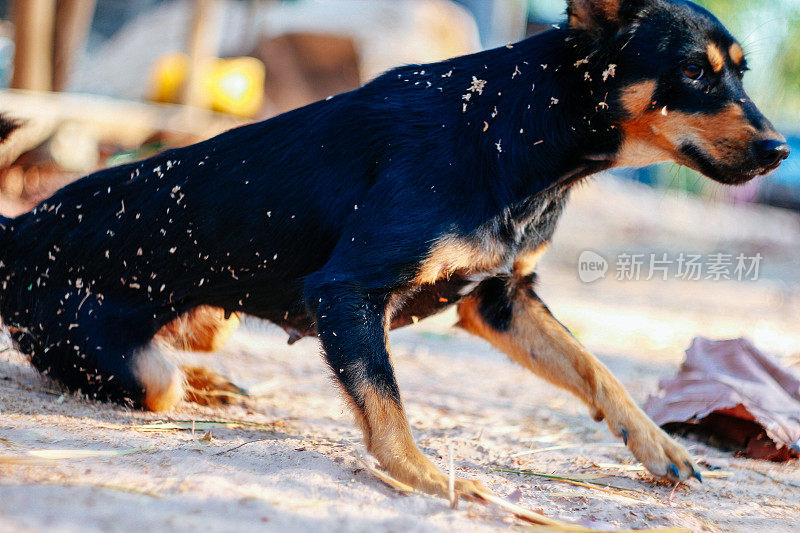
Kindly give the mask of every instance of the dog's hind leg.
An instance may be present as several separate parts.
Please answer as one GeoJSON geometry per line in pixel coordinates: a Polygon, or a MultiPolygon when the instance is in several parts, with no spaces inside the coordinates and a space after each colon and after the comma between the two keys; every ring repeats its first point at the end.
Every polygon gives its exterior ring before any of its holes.
{"type": "Polygon", "coordinates": [[[44,315],[46,306],[42,305],[34,311],[42,315],[29,317],[29,322],[43,324],[34,331],[18,329],[13,335],[20,350],[30,355],[32,364],[38,369],[74,391],[80,391],[92,399],[108,400],[156,411],[168,410],[183,399],[206,405],[220,405],[245,396],[242,390],[209,370],[194,367],[181,368],[170,355],[170,347],[162,340],[154,337],[160,325],[153,315],[134,304],[91,295],[84,298],[63,298],[60,313],[44,315]]]}
{"type": "Polygon", "coordinates": [[[132,359],[133,374],[143,390],[142,405],[147,409],[153,411],[165,411],[176,405],[181,399],[206,406],[217,406],[238,403],[247,397],[247,392],[213,371],[203,367],[187,366],[178,366],[170,355],[170,347],[165,345],[160,339],[156,339],[146,347],[136,352],[132,359]]]}
{"type": "Polygon", "coordinates": [[[77,339],[73,336],[64,341],[34,350],[31,359],[32,364],[41,371],[73,391],[78,391],[93,399],[108,400],[156,411],[169,410],[185,395],[184,375],[181,369],[168,358],[156,343],[123,343],[118,339],[113,342],[106,342],[108,338],[88,335],[77,339]]]}
{"type": "Polygon", "coordinates": [[[228,315],[224,310],[206,306],[202,306],[194,309],[177,318],[165,326],[159,331],[158,336],[174,348],[187,351],[212,352],[219,351],[225,344],[239,324],[238,314],[228,315]]]}
{"type": "Polygon", "coordinates": [[[162,410],[174,403],[170,399],[182,391],[182,377],[176,367],[165,361],[150,343],[158,327],[152,314],[131,302],[90,294],[68,293],[57,302],[47,301],[47,295],[65,293],[51,288],[48,293],[42,292],[28,314],[11,326],[27,326],[14,329],[12,335],[19,349],[31,357],[31,362],[38,370],[60,382],[72,391],[79,391],[91,398],[162,410]]]}
{"type": "Polygon", "coordinates": [[[216,406],[240,403],[248,397],[248,393],[228,379],[205,367],[183,366],[182,370],[185,376],[185,391],[184,400],[206,406],[216,406]]]}
{"type": "Polygon", "coordinates": [[[601,362],[580,345],[564,326],[556,320],[534,292],[532,280],[528,276],[518,279],[509,276],[491,279],[484,282],[459,305],[460,326],[470,332],[484,338],[519,364],[555,384],[572,392],[587,404],[598,422],[605,419],[613,434],[623,439],[637,458],[655,475],[677,481],[684,481],[690,476],[700,477],[697,467],[685,449],[651,421],[635,403],[623,386],[601,362]]]}
{"type": "Polygon", "coordinates": [[[234,403],[246,397],[246,393],[228,380],[205,368],[179,366],[169,354],[170,348],[158,339],[139,347],[130,347],[124,351],[117,342],[112,346],[103,346],[97,337],[90,337],[92,348],[73,342],[51,346],[46,350],[36,350],[31,360],[35,367],[73,391],[79,391],[93,399],[107,400],[155,411],[166,411],[178,404],[181,399],[203,405],[214,406],[234,403]]]}
{"type": "MultiPolygon", "coordinates": [[[[219,351],[240,323],[238,315],[226,316],[225,310],[205,306],[201,306],[190,311],[161,328],[156,337],[157,341],[176,349],[185,351],[214,352],[219,351]]],[[[201,405],[214,406],[236,403],[247,397],[247,393],[228,379],[207,368],[185,365],[182,369],[185,375],[185,400],[201,405]]]]}
{"type": "Polygon", "coordinates": [[[206,406],[216,406],[237,403],[247,397],[247,393],[229,380],[206,368],[189,366],[179,366],[169,354],[170,348],[157,338],[146,347],[134,353],[132,357],[132,373],[141,392],[141,406],[152,411],[166,411],[177,405],[180,399],[206,406]]]}
{"type": "Polygon", "coordinates": [[[168,358],[155,342],[132,354],[132,373],[138,383],[141,393],[141,403],[144,408],[154,412],[167,411],[174,407],[186,395],[186,388],[184,372],[173,362],[168,358]]]}

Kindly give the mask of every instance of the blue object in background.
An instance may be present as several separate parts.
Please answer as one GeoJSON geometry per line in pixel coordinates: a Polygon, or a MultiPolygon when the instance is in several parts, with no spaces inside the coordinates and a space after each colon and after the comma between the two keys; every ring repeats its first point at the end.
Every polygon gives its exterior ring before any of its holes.
{"type": "Polygon", "coordinates": [[[13,74],[13,69],[15,45],[11,39],[7,38],[0,38],[0,87],[5,88],[9,88],[13,74]]]}
{"type": "Polygon", "coordinates": [[[529,0],[529,15],[531,21],[546,24],[558,23],[566,19],[566,2],[563,0],[529,0]]]}
{"type": "Polygon", "coordinates": [[[638,182],[654,187],[658,187],[660,174],[659,167],[655,165],[651,165],[643,168],[615,168],[608,171],[611,174],[618,177],[638,182]]]}
{"type": "Polygon", "coordinates": [[[486,46],[488,38],[492,31],[492,18],[496,0],[455,0],[455,2],[464,6],[472,13],[477,23],[481,39],[483,45],[486,46]]]}

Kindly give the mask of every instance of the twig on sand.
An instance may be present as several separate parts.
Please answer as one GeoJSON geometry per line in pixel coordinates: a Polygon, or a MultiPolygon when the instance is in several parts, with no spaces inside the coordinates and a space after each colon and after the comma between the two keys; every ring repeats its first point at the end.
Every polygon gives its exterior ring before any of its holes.
{"type": "Polygon", "coordinates": [[[176,420],[174,421],[159,421],[138,425],[129,426],[129,429],[141,431],[177,431],[175,430],[204,431],[220,428],[235,429],[250,429],[264,431],[275,431],[275,423],[265,424],[235,420],[176,420]]]}
{"type": "MultiPolygon", "coordinates": [[[[585,442],[584,444],[575,444],[557,445],[541,448],[537,448],[515,453],[511,455],[512,458],[516,458],[551,451],[557,451],[569,449],[580,448],[588,446],[585,442]]],[[[609,447],[620,448],[624,447],[624,444],[620,443],[599,443],[590,445],[594,447],[609,447]]]]}
{"type": "Polygon", "coordinates": [[[682,483],[681,484],[680,482],[675,484],[670,492],[668,499],[668,503],[671,507],[672,506],[675,494],[678,488],[682,483]]]}
{"type": "Polygon", "coordinates": [[[458,501],[457,496],[455,490],[455,473],[453,453],[453,446],[451,442],[448,447],[449,455],[449,482],[448,486],[450,503],[451,509],[456,509],[458,501]]]}
{"type": "Polygon", "coordinates": [[[250,444],[267,441],[275,440],[271,438],[265,438],[263,439],[259,439],[248,441],[228,449],[214,454],[218,456],[220,455],[224,455],[228,453],[236,450],[250,444]]]}
{"type": "MultiPolygon", "coordinates": [[[[138,448],[119,450],[100,450],[78,449],[31,449],[25,450],[26,456],[0,456],[0,463],[5,464],[41,464],[51,461],[73,459],[80,459],[104,457],[112,457],[128,455],[153,450],[152,446],[151,447],[138,448]]],[[[22,446],[16,445],[15,448],[22,448],[22,446]]]]}
{"type": "MultiPolygon", "coordinates": [[[[31,466],[52,464],[52,461],[75,459],[80,459],[123,456],[152,450],[152,447],[117,450],[62,449],[24,449],[25,456],[18,456],[0,455],[0,464],[13,465],[27,465],[31,466]]],[[[21,449],[25,447],[3,439],[3,443],[18,449],[21,449]]]]}
{"type": "Polygon", "coordinates": [[[574,478],[551,474],[546,474],[532,471],[511,469],[491,468],[492,471],[518,474],[521,475],[533,476],[551,480],[600,491],[641,502],[645,499],[633,495],[645,495],[647,494],[635,489],[630,489],[588,480],[584,481],[574,478]]]}
{"type": "MultiPolygon", "coordinates": [[[[549,530],[556,531],[585,532],[593,530],[584,527],[556,520],[513,504],[488,492],[480,495],[482,499],[479,503],[493,504],[509,512],[518,518],[532,524],[543,526],[548,526],[549,530]]],[[[359,462],[371,473],[386,484],[394,489],[404,493],[424,494],[417,491],[410,486],[393,478],[385,473],[380,471],[372,466],[356,451],[355,455],[359,462]]]]}

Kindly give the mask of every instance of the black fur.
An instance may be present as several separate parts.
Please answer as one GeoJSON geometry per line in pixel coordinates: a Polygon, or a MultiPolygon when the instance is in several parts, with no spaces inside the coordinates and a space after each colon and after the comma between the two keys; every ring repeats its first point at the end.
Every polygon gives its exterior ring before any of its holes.
{"type": "MultiPolygon", "coordinates": [[[[670,89],[665,68],[689,30],[675,26],[680,18],[722,33],[720,23],[689,3],[656,0],[625,3],[626,26],[585,33],[563,26],[514,45],[429,65],[406,66],[389,72],[361,89],[140,162],[100,171],[62,189],[31,212],[3,223],[0,235],[0,313],[18,345],[40,369],[69,385],[104,399],[141,401],[144,391],[131,369],[131,355],[146,346],[163,325],[198,305],[211,305],[268,319],[297,334],[318,334],[332,369],[358,405],[365,383],[394,399],[400,399],[386,347],[385,322],[402,325],[456,303],[473,281],[464,273],[429,287],[414,286],[415,276],[436,241],[446,235],[502,246],[509,265],[520,251],[538,247],[551,238],[570,188],[583,177],[613,165],[624,136],[618,125],[627,115],[618,102],[624,89],[643,78],[658,77],[665,101],[673,97],[688,109],[713,107],[712,95],[688,96],[670,89]],[[392,318],[385,315],[394,296],[406,302],[392,318]]],[[[510,308],[485,309],[498,329],[508,327],[510,308]]],[[[500,279],[481,286],[481,290],[504,290],[500,279]]]]}
{"type": "Polygon", "coordinates": [[[510,278],[497,276],[482,283],[476,290],[477,299],[480,303],[479,311],[486,321],[488,325],[500,332],[505,332],[510,328],[513,317],[513,298],[508,294],[515,289],[515,288],[510,278]]]}

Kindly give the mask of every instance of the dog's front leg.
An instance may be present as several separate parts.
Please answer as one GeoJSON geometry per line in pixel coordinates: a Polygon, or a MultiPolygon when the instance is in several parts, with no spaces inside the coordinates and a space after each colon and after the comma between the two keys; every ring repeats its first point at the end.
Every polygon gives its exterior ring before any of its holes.
{"type": "Polygon", "coordinates": [[[534,292],[530,278],[519,279],[508,277],[487,280],[459,305],[460,326],[468,331],[484,338],[516,362],[553,383],[573,393],[588,405],[597,421],[605,419],[613,434],[624,439],[634,455],[655,475],[680,482],[691,476],[701,479],[698,469],[686,450],[652,422],[635,403],[622,385],[599,360],[580,345],[563,325],[556,320],[534,292]]]}
{"type": "MultiPolygon", "coordinates": [[[[358,288],[341,284],[324,284],[307,288],[307,304],[316,317],[318,335],[323,345],[328,363],[346,393],[357,423],[363,431],[367,449],[390,475],[415,489],[439,496],[447,496],[449,492],[449,478],[430,462],[415,445],[403,407],[388,351],[386,315],[386,298],[365,295],[358,288]]],[[[470,480],[456,480],[455,493],[471,499],[479,499],[490,492],[478,483],[470,480]]]]}

